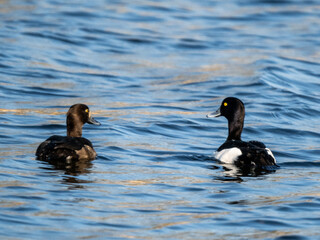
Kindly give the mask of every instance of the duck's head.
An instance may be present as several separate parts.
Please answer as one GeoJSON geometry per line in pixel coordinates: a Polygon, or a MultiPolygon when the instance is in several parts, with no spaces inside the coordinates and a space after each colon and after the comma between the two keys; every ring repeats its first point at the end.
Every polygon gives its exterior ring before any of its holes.
{"type": "Polygon", "coordinates": [[[243,102],[237,98],[232,97],[228,97],[223,100],[218,110],[207,115],[207,118],[224,116],[228,121],[229,129],[229,134],[228,139],[240,140],[241,138],[241,134],[243,127],[244,120],[245,114],[245,108],[243,102]]]}
{"type": "Polygon", "coordinates": [[[82,127],[85,123],[97,125],[101,125],[100,122],[96,121],[91,115],[91,113],[87,105],[83,104],[75,104],[70,107],[70,108],[67,113],[67,135],[73,137],[81,137],[82,135],[82,127]]]}
{"type": "Polygon", "coordinates": [[[213,117],[218,117],[223,116],[229,120],[231,120],[235,118],[238,118],[242,116],[244,117],[245,112],[245,108],[243,102],[237,98],[232,97],[228,97],[223,100],[220,107],[217,111],[210,113],[207,116],[208,118],[213,117]]]}

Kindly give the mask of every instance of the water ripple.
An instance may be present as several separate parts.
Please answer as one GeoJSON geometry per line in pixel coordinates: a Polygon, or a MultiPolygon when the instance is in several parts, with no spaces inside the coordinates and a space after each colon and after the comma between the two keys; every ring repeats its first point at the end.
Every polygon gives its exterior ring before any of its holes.
{"type": "Polygon", "coordinates": [[[319,181],[319,102],[319,17],[317,1],[232,0],[228,1],[115,1],[67,2],[59,0],[1,2],[0,59],[0,181],[0,228],[7,229],[0,236],[7,239],[79,238],[146,239],[314,239],[319,235],[320,212],[319,181]],[[274,171],[257,172],[244,171],[224,165],[214,159],[212,153],[226,140],[228,124],[224,118],[206,119],[206,114],[217,109],[225,96],[239,97],[246,105],[246,116],[242,139],[263,141],[273,152],[280,167],[274,171]],[[91,140],[99,156],[94,161],[80,161],[68,164],[44,162],[35,159],[34,153],[39,143],[54,134],[65,135],[65,114],[69,106],[79,102],[88,104],[95,118],[103,123],[100,127],[84,125],[83,136],[91,140]]]}

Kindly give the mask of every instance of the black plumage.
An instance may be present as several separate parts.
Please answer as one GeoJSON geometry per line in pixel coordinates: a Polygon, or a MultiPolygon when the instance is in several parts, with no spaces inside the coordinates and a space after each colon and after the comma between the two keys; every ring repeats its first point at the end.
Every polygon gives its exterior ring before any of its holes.
{"type": "Polygon", "coordinates": [[[215,156],[220,160],[224,162],[231,163],[231,162],[238,167],[242,168],[246,168],[253,167],[259,169],[272,170],[277,168],[278,166],[274,157],[272,153],[262,142],[256,141],[252,141],[246,142],[241,140],[241,134],[243,129],[245,113],[245,109],[244,105],[241,100],[233,97],[228,97],[222,101],[220,108],[216,112],[208,114],[207,117],[215,117],[224,116],[228,121],[228,136],[225,142],[220,146],[216,152],[215,156]],[[228,155],[228,153],[230,153],[230,160],[228,155]]]}

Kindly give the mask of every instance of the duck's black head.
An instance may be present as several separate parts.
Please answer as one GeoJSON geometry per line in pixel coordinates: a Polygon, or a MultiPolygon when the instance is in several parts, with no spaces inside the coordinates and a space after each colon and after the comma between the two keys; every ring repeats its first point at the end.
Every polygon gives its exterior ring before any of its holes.
{"type": "Polygon", "coordinates": [[[76,104],[71,106],[67,113],[67,136],[74,137],[81,137],[82,135],[82,126],[86,123],[98,125],[102,125],[99,122],[94,119],[91,115],[91,113],[87,105],[83,104],[76,104]]]}
{"type": "Polygon", "coordinates": [[[226,140],[241,140],[241,134],[243,127],[244,120],[245,114],[245,109],[244,105],[242,101],[236,98],[232,97],[228,97],[223,100],[219,109],[215,112],[208,114],[207,117],[218,117],[223,116],[228,120],[229,132],[228,139],[226,140]]]}

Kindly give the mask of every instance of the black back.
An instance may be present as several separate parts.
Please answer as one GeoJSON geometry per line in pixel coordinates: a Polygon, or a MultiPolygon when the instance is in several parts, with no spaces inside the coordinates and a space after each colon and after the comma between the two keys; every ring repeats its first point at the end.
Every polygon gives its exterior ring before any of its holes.
{"type": "Polygon", "coordinates": [[[273,157],[268,153],[264,144],[260,142],[256,141],[252,141],[246,142],[239,140],[228,140],[220,146],[218,150],[219,151],[223,150],[224,149],[231,148],[235,147],[240,149],[242,153],[242,155],[238,157],[237,162],[236,160],[235,165],[241,168],[251,168],[253,167],[257,169],[272,170],[274,170],[278,168],[278,166],[275,162],[273,157]]]}

